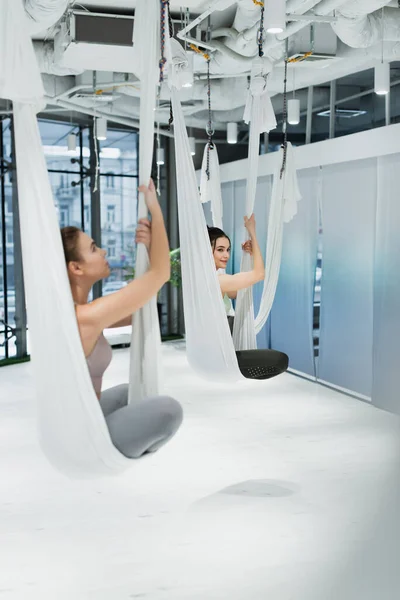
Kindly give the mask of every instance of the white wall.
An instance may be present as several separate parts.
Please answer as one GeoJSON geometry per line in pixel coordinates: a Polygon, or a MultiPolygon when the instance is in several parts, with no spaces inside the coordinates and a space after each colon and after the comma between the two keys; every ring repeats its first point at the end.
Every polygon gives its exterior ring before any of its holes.
{"type": "MultiPolygon", "coordinates": [[[[390,378],[390,372],[395,372],[400,359],[398,341],[400,333],[400,319],[398,315],[399,280],[395,275],[400,270],[400,211],[397,194],[400,177],[400,124],[380,128],[295,148],[296,166],[300,179],[311,172],[311,182],[322,182],[321,188],[304,190],[300,208],[305,209],[307,202],[312,204],[311,217],[302,225],[304,238],[302,247],[296,232],[285,226],[284,241],[293,254],[284,254],[276,300],[271,315],[272,328],[282,333],[290,308],[299,314],[299,294],[295,293],[295,275],[304,279],[305,267],[296,265],[292,255],[299,255],[304,245],[318,230],[318,223],[315,217],[319,205],[322,209],[323,249],[323,277],[321,283],[321,300],[320,355],[316,372],[316,379],[366,399],[383,408],[400,413],[396,378],[390,378]],[[280,320],[277,311],[281,306],[283,315],[280,320]]],[[[248,159],[220,165],[221,184],[232,182],[243,190],[248,171],[248,159]]],[[[258,180],[274,173],[278,165],[278,152],[259,156],[258,180]]],[[[294,365],[296,356],[305,354],[305,342],[301,348],[292,348],[288,353],[294,365]]],[[[300,339],[297,327],[291,327],[290,338],[300,339]]],[[[308,301],[311,313],[313,301],[308,301]]],[[[276,334],[272,343],[278,344],[276,334]]],[[[311,336],[312,323],[308,327],[311,336]]],[[[309,373],[303,367],[300,372],[309,373]]],[[[297,217],[296,226],[301,222],[297,217]]]]}
{"type": "MultiPolygon", "coordinates": [[[[334,139],[297,147],[295,148],[296,166],[298,170],[314,167],[334,164],[380,156],[384,156],[400,152],[400,124],[395,124],[334,139]]],[[[226,163],[220,166],[221,183],[246,179],[248,170],[248,159],[226,163]]],[[[259,177],[273,174],[277,163],[278,153],[270,153],[259,157],[259,177]]]]}

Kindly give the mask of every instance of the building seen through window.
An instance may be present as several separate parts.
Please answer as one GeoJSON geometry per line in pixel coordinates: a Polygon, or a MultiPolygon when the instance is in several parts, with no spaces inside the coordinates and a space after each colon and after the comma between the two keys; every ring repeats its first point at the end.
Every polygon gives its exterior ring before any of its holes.
{"type": "MultiPolygon", "coordinates": [[[[101,245],[106,250],[111,269],[110,276],[103,286],[103,294],[110,288],[114,291],[126,283],[127,269],[132,266],[134,258],[134,239],[137,216],[137,155],[138,145],[136,132],[119,131],[108,128],[107,139],[101,142],[99,156],[99,172],[101,245]]],[[[89,175],[81,181],[80,161],[80,147],[74,152],[68,154],[67,137],[71,130],[71,125],[40,120],[40,129],[60,227],[71,225],[83,228],[91,236],[92,214],[90,180],[89,175]]],[[[89,129],[85,129],[83,136],[83,166],[88,169],[90,156],[89,129]]]]}

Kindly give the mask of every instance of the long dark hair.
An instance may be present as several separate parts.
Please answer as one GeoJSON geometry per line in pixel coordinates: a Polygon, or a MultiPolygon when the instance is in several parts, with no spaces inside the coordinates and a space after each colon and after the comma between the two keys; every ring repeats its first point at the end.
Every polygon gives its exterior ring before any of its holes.
{"type": "Polygon", "coordinates": [[[71,226],[67,226],[60,230],[64,252],[66,264],[73,261],[79,261],[80,257],[78,249],[78,241],[81,230],[76,227],[71,226]]]}
{"type": "Polygon", "coordinates": [[[219,228],[215,227],[207,227],[210,241],[213,252],[215,249],[217,239],[221,238],[225,238],[229,240],[229,245],[231,245],[231,242],[229,237],[224,231],[219,228]]]}

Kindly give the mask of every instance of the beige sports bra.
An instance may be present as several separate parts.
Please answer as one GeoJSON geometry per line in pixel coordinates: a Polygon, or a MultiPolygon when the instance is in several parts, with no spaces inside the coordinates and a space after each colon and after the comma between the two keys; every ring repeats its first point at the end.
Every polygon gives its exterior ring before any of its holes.
{"type": "Polygon", "coordinates": [[[98,397],[101,395],[102,381],[104,373],[111,361],[112,357],[112,349],[103,334],[100,335],[91,353],[86,359],[89,371],[95,391],[98,397]]]}

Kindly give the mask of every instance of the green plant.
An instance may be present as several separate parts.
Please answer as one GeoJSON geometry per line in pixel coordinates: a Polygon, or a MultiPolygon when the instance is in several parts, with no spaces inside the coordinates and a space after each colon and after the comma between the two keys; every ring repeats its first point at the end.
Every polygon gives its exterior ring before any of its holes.
{"type": "MultiPolygon", "coordinates": [[[[177,288],[180,288],[182,284],[181,269],[180,247],[170,251],[170,255],[171,275],[169,282],[171,285],[177,288]]],[[[135,261],[134,250],[130,248],[130,252],[132,259],[132,264],[125,267],[124,269],[126,274],[125,274],[124,278],[127,282],[133,279],[135,275],[135,269],[133,265],[135,261]]]]}
{"type": "Polygon", "coordinates": [[[128,247],[128,251],[130,258],[129,262],[132,263],[124,267],[125,274],[124,276],[124,280],[127,281],[131,281],[135,276],[135,270],[134,266],[135,262],[135,248],[134,246],[130,246],[128,247]]]}
{"type": "Polygon", "coordinates": [[[170,253],[171,275],[169,283],[175,287],[179,288],[182,286],[181,263],[180,248],[176,248],[178,249],[171,250],[170,253]]]}

